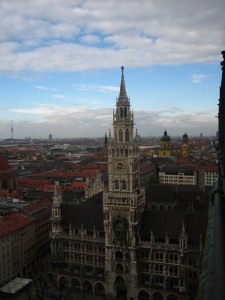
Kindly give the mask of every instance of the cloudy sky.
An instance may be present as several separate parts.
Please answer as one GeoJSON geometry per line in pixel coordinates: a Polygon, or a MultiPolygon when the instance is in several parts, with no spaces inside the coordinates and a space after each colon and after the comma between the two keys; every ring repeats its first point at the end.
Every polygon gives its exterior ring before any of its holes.
{"type": "Polygon", "coordinates": [[[225,50],[225,20],[224,16],[225,0],[109,0],[105,1],[95,0],[0,0],[0,139],[11,137],[11,123],[14,129],[14,138],[47,138],[50,133],[56,138],[69,137],[102,137],[112,125],[112,113],[118,96],[121,74],[121,65],[125,66],[125,78],[127,90],[135,116],[135,123],[141,136],[161,136],[165,128],[171,136],[183,135],[184,131],[191,135],[214,135],[217,130],[217,121],[219,90],[221,79],[221,50],[225,50]]]}

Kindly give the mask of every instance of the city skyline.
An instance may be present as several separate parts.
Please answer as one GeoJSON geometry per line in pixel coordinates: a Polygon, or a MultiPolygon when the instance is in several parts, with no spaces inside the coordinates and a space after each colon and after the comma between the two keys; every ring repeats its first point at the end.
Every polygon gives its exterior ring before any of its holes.
{"type": "Polygon", "coordinates": [[[14,138],[30,137],[35,138],[48,138],[49,133],[55,138],[102,137],[108,130],[112,122],[112,114],[119,91],[121,72],[120,68],[123,64],[127,92],[135,115],[135,122],[140,136],[161,136],[166,128],[170,136],[181,136],[185,131],[190,135],[215,135],[217,130],[218,99],[221,76],[220,62],[221,58],[220,52],[224,49],[224,30],[225,22],[223,15],[225,4],[223,0],[193,1],[186,2],[176,1],[108,1],[103,3],[99,1],[47,1],[30,2],[17,0],[7,1],[3,0],[0,5],[2,29],[0,33],[1,47],[0,81],[1,85],[0,106],[0,139],[10,138],[12,122],[14,130],[14,138]]]}

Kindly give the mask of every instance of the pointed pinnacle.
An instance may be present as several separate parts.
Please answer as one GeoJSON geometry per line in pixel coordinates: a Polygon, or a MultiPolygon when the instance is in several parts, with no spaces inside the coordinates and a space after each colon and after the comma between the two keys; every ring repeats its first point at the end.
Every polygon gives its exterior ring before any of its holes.
{"type": "Polygon", "coordinates": [[[118,99],[120,101],[128,101],[128,97],[127,97],[125,84],[124,75],[124,66],[121,67],[122,72],[121,79],[120,89],[120,93],[118,99]]]}

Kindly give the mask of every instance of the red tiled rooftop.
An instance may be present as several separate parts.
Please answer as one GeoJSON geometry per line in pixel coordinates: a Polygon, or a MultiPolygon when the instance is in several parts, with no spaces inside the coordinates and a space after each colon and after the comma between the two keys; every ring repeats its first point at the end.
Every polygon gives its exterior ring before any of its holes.
{"type": "Polygon", "coordinates": [[[45,198],[45,199],[38,201],[30,203],[24,206],[23,207],[23,208],[25,211],[30,213],[39,211],[40,209],[47,208],[45,207],[51,208],[52,204],[52,202],[49,198],[45,198]]]}
{"type": "Polygon", "coordinates": [[[90,164],[82,164],[84,165],[80,164],[76,164],[71,166],[72,169],[97,169],[97,165],[93,163],[88,163],[90,164]]]}
{"type": "Polygon", "coordinates": [[[86,184],[84,183],[86,182],[80,182],[76,181],[72,183],[71,186],[73,188],[84,188],[86,184]]]}
{"type": "MultiPolygon", "coordinates": [[[[209,172],[218,173],[218,165],[208,165],[210,164],[204,166],[204,170],[205,172],[209,172]]],[[[199,172],[199,165],[195,165],[195,171],[198,172],[199,172]]]]}
{"type": "Polygon", "coordinates": [[[22,185],[41,185],[51,183],[52,181],[44,179],[42,180],[36,180],[32,178],[28,177],[24,177],[22,178],[18,178],[17,180],[17,184],[22,185]]]}
{"type": "Polygon", "coordinates": [[[78,177],[86,177],[91,174],[96,174],[96,169],[84,169],[80,171],[78,171],[74,170],[70,172],[63,170],[56,170],[49,172],[45,172],[34,174],[31,176],[38,178],[38,177],[53,178],[57,177],[58,178],[78,177]]]}
{"type": "Polygon", "coordinates": [[[17,231],[25,227],[31,223],[32,222],[32,218],[29,216],[23,213],[18,211],[19,212],[15,212],[11,213],[0,219],[0,237],[2,237],[17,231]]]}
{"type": "Polygon", "coordinates": [[[107,157],[107,154],[104,152],[98,152],[94,154],[95,159],[96,158],[100,158],[107,157]]]}
{"type": "Polygon", "coordinates": [[[102,164],[98,164],[98,170],[101,171],[106,171],[108,168],[108,164],[106,163],[100,163],[102,164]]]}
{"type": "Polygon", "coordinates": [[[11,167],[8,162],[1,153],[0,156],[0,170],[11,170],[11,167]]]}
{"type": "Polygon", "coordinates": [[[45,198],[41,200],[42,205],[47,207],[51,209],[53,200],[52,200],[48,198],[45,198]]]}
{"type": "Polygon", "coordinates": [[[7,189],[4,189],[0,190],[0,197],[8,198],[9,197],[15,198],[19,199],[20,197],[20,192],[18,191],[10,191],[7,189]]]}
{"type": "Polygon", "coordinates": [[[174,164],[191,165],[195,165],[196,164],[191,161],[182,159],[178,159],[174,161],[174,164]]]}
{"type": "Polygon", "coordinates": [[[140,171],[143,171],[141,172],[148,170],[152,168],[152,165],[147,162],[143,161],[140,163],[140,171]]]}

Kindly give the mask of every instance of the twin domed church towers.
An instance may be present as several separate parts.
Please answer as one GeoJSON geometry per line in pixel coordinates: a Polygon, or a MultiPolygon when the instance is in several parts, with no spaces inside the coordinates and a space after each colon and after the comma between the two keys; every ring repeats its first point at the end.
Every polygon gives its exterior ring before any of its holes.
{"type": "Polygon", "coordinates": [[[132,296],[137,289],[137,246],[139,227],[142,211],[143,213],[145,201],[144,190],[140,188],[139,155],[139,138],[137,131],[134,135],[134,122],[133,113],[130,107],[130,101],[126,93],[124,78],[124,68],[122,67],[122,74],[119,97],[117,99],[116,110],[113,114],[113,127],[114,137],[109,136],[108,143],[108,185],[107,189],[104,193],[103,200],[105,243],[105,261],[106,289],[108,293],[114,295],[116,289],[120,289],[121,295],[127,291],[132,296]]]}

